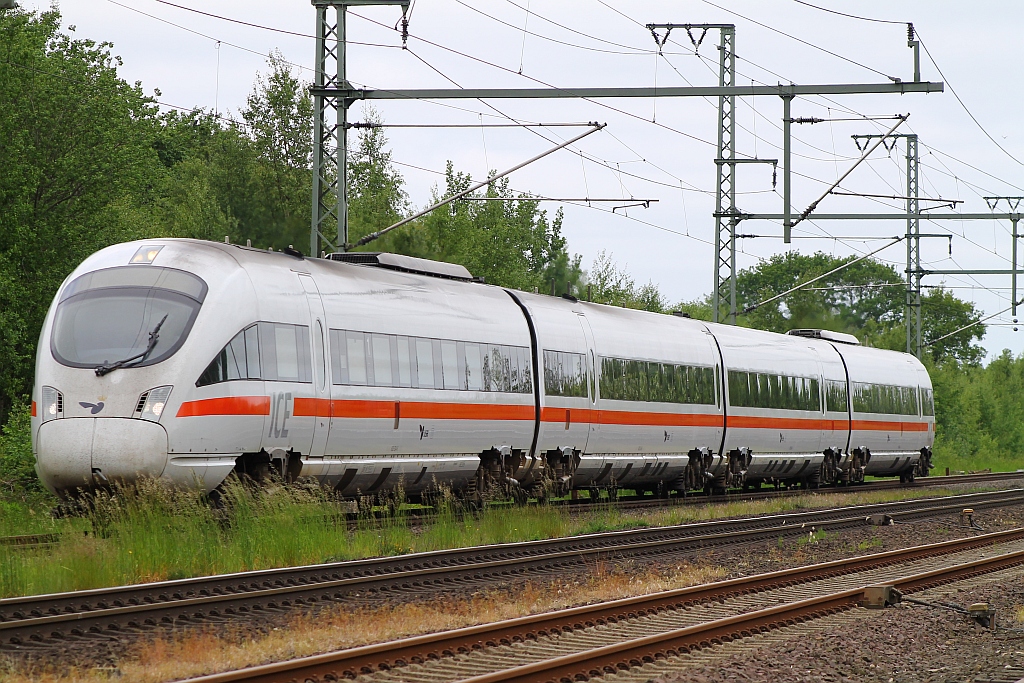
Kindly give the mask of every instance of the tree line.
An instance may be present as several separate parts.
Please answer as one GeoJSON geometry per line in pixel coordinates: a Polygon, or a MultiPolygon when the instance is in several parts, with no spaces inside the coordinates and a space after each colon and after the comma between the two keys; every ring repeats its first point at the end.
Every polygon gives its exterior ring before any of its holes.
{"type": "MultiPolygon", "coordinates": [[[[313,157],[313,105],[307,88],[279,53],[273,53],[235,120],[199,108],[189,111],[161,108],[157,98],[119,76],[120,61],[110,44],[76,36],[72,29],[62,29],[58,10],[0,12],[0,425],[0,482],[32,474],[11,464],[14,451],[23,463],[27,446],[27,398],[31,390],[36,342],[50,301],[63,280],[87,255],[116,242],[160,236],[223,240],[276,249],[308,245],[313,157]]],[[[456,201],[364,247],[459,263],[490,283],[532,291],[572,294],[598,302],[665,313],[679,309],[696,318],[711,319],[711,299],[672,303],[653,283],[639,284],[604,251],[587,270],[567,246],[561,209],[549,215],[530,195],[516,194],[501,180],[479,194],[516,201],[456,201]]],[[[899,273],[889,265],[867,259],[790,296],[739,318],[739,324],[781,332],[794,327],[823,327],[857,334],[867,344],[902,350],[904,289],[899,273]]],[[[1000,431],[985,421],[1023,409],[1019,392],[1005,391],[1024,371],[1024,361],[1007,354],[982,369],[984,326],[979,323],[928,347],[927,361],[936,381],[936,404],[953,405],[983,393],[993,408],[940,416],[940,439],[954,449],[975,429],[988,435],[993,448],[1006,450],[1024,437],[1024,428],[1000,431]]],[[[414,211],[381,127],[358,129],[349,155],[350,241],[394,223],[414,211]]],[[[776,256],[738,275],[740,301],[757,302],[850,261],[825,254],[804,255],[793,252],[776,256]]],[[[924,298],[925,339],[935,339],[979,320],[979,311],[947,290],[932,288],[924,298]]],[[[473,180],[448,162],[442,186],[434,187],[434,200],[465,190],[473,180]]],[[[367,108],[365,119],[380,123],[379,114],[367,108]]]]}

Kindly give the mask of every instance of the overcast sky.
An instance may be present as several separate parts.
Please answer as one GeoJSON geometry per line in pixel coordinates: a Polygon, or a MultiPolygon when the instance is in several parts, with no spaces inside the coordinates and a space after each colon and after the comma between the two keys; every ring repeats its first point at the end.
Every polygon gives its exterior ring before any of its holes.
{"type": "MultiPolygon", "coordinates": [[[[660,57],[646,23],[736,23],[737,83],[875,83],[914,78],[906,25],[865,21],[829,13],[793,0],[605,0],[542,2],[527,0],[414,0],[407,52],[392,27],[402,14],[396,7],[368,7],[349,12],[348,39],[376,45],[349,45],[348,79],[357,85],[376,88],[585,86],[717,85],[717,32],[709,32],[695,53],[687,32],[675,30],[660,57]]],[[[716,102],[695,98],[603,101],[525,100],[419,102],[383,101],[374,104],[387,123],[499,123],[508,121],[609,123],[607,129],[512,175],[511,186],[540,196],[658,199],[651,207],[610,213],[610,204],[564,205],[569,251],[581,254],[587,267],[605,249],[640,282],[653,281],[674,301],[704,297],[713,283],[716,102]]],[[[964,200],[957,211],[988,212],[983,196],[1024,195],[1024,156],[1020,117],[1024,79],[1015,37],[1024,25],[1024,2],[998,2],[814,0],[814,5],[895,22],[912,21],[945,78],[922,51],[922,79],[948,82],[945,94],[813,97],[794,100],[793,115],[831,119],[912,114],[899,131],[920,135],[922,196],[964,200]],[[948,86],[954,90],[1003,151],[971,119],[948,86]]],[[[313,77],[315,12],[307,0],[172,0],[178,5],[300,34],[289,35],[208,17],[155,0],[62,0],[59,10],[79,37],[112,42],[124,62],[121,74],[172,106],[215,108],[225,116],[236,116],[271,50],[279,49],[305,81],[313,77]]],[[[388,136],[414,206],[426,205],[448,160],[478,178],[531,157],[580,129],[461,128],[457,129],[389,129],[388,136]]],[[[794,210],[801,211],[849,168],[860,154],[850,135],[886,131],[894,121],[877,119],[794,126],[794,210]]],[[[921,255],[927,269],[1008,269],[1011,244],[1009,221],[924,222],[921,232],[954,234],[951,256],[946,238],[924,238],[921,255]]],[[[793,249],[843,255],[868,253],[905,230],[904,222],[807,222],[795,227],[793,249]]],[[[781,159],[781,99],[771,96],[741,99],[737,106],[738,156],[781,159]]],[[[890,152],[880,148],[842,183],[844,191],[903,196],[906,164],[902,145],[890,152]]],[[[932,276],[925,277],[926,286],[944,283],[991,315],[1009,306],[1010,276],[932,276]]],[[[743,211],[782,212],[781,179],[773,190],[771,166],[745,165],[738,169],[738,205],[743,211]]],[[[784,250],[779,223],[745,222],[739,231],[764,237],[740,240],[740,268],[784,250]]],[[[830,196],[821,203],[818,212],[884,212],[901,210],[900,200],[830,196]]],[[[1017,355],[1024,350],[1024,330],[1014,334],[1008,312],[995,318],[983,343],[991,356],[1008,347],[1017,355]]],[[[878,255],[903,272],[907,250],[901,242],[878,255]]],[[[25,8],[44,9],[46,0],[20,0],[25,8]]],[[[362,120],[362,109],[356,105],[349,120],[362,120]]]]}

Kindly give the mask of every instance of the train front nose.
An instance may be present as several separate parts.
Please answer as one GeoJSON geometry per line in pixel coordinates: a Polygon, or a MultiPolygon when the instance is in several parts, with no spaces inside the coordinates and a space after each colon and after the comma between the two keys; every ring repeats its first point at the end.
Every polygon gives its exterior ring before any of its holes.
{"type": "Polygon", "coordinates": [[[148,420],[110,417],[106,418],[69,418],[47,421],[40,426],[37,440],[36,469],[43,483],[49,488],[59,493],[71,493],[78,489],[87,489],[106,483],[131,482],[142,476],[157,478],[163,473],[168,458],[168,441],[166,432],[160,424],[148,420]]]}

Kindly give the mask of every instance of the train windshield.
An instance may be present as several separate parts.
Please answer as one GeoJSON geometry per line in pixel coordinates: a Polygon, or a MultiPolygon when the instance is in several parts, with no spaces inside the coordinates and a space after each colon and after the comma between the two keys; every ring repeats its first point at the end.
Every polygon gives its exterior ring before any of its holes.
{"type": "Polygon", "coordinates": [[[76,278],[64,291],[56,309],[50,349],[56,360],[67,366],[94,368],[137,356],[141,358],[123,367],[138,367],[156,364],[172,356],[187,338],[207,292],[207,286],[200,278],[180,270],[150,266],[127,266],[96,271],[76,278]],[[159,325],[159,333],[155,344],[150,348],[150,334],[159,325]]]}

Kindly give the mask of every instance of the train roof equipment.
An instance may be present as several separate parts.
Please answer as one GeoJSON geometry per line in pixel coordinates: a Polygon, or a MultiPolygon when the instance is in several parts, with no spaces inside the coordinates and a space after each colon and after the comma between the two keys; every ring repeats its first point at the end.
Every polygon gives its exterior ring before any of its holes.
{"type": "Polygon", "coordinates": [[[333,261],[370,266],[410,273],[463,281],[471,281],[475,279],[466,267],[461,265],[391,253],[381,252],[339,252],[330,254],[327,258],[333,261]]]}
{"type": "Polygon", "coordinates": [[[859,346],[861,344],[858,338],[850,334],[821,329],[792,329],[786,332],[786,335],[828,340],[833,342],[859,346]]]}

